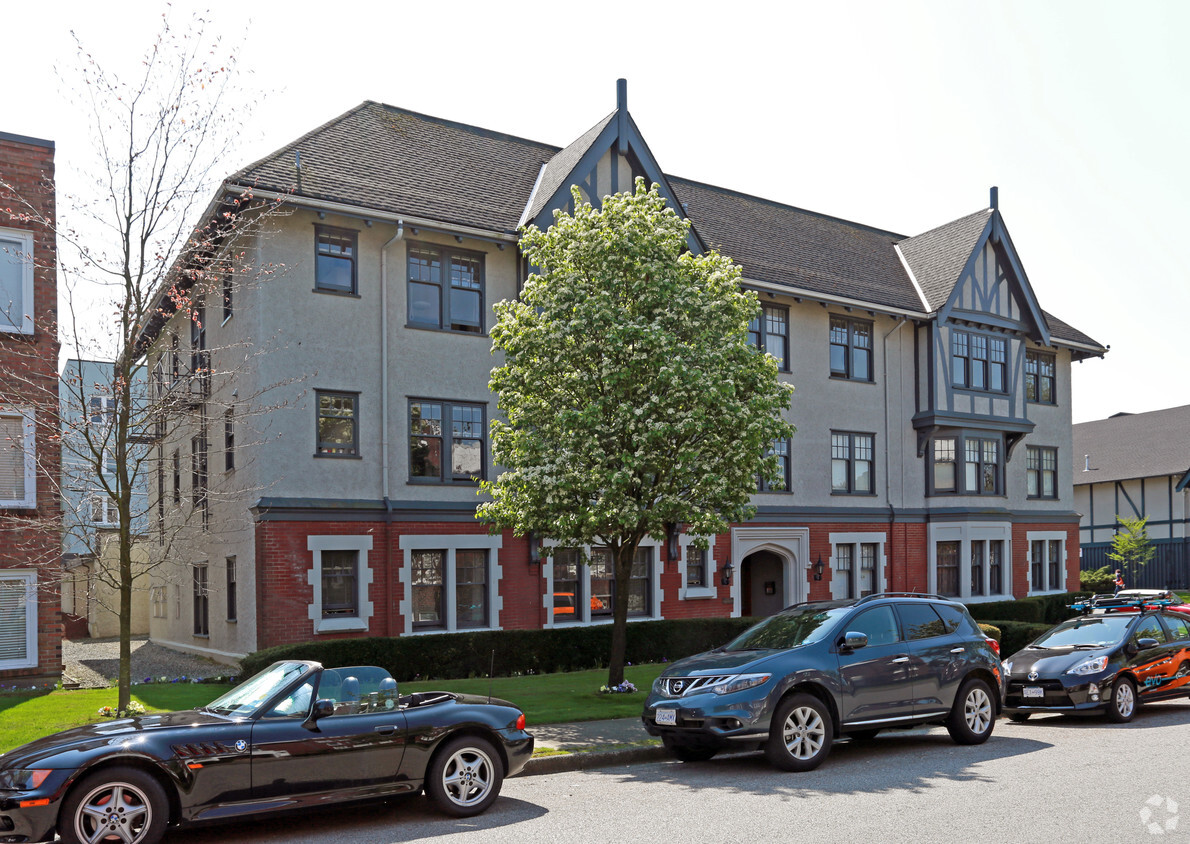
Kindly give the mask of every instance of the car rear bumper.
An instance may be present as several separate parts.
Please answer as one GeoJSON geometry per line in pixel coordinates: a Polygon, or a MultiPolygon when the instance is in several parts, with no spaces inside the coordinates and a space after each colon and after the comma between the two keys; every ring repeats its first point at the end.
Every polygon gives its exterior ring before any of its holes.
{"type": "Polygon", "coordinates": [[[501,731],[501,738],[508,765],[506,776],[512,776],[522,771],[532,756],[535,741],[534,737],[525,731],[517,730],[501,731]]]}

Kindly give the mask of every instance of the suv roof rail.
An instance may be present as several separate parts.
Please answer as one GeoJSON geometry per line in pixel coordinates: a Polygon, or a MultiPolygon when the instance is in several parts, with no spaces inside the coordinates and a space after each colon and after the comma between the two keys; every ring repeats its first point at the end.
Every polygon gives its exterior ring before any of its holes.
{"type": "Polygon", "coordinates": [[[1070,609],[1085,615],[1095,611],[1100,611],[1106,613],[1134,610],[1157,609],[1175,605],[1179,603],[1169,598],[1141,597],[1120,597],[1110,594],[1099,594],[1092,596],[1090,600],[1085,599],[1069,605],[1070,609]]]}
{"type": "Polygon", "coordinates": [[[856,606],[877,599],[903,597],[922,598],[948,601],[952,599],[936,594],[920,592],[886,592],[870,594],[861,598],[856,602],[856,606]]]}

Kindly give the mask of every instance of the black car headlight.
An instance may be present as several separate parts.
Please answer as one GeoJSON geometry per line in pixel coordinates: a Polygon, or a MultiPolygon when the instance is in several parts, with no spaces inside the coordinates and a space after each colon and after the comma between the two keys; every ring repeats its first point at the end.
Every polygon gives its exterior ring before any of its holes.
{"type": "Polygon", "coordinates": [[[711,687],[711,691],[720,695],[730,694],[750,689],[765,683],[771,678],[772,674],[741,674],[727,679],[711,687]]]}
{"type": "Polygon", "coordinates": [[[39,788],[52,771],[51,769],[11,769],[7,770],[0,770],[0,790],[9,791],[29,791],[39,788]]]}
{"type": "Polygon", "coordinates": [[[1106,669],[1109,659],[1106,655],[1087,659],[1083,661],[1066,671],[1067,674],[1085,676],[1100,673],[1106,669]]]}

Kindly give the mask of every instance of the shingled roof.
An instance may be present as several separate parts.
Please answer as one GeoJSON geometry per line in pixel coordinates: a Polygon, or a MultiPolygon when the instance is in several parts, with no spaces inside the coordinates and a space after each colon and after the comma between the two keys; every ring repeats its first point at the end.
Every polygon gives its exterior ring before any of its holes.
{"type": "Polygon", "coordinates": [[[1105,419],[1073,425],[1074,481],[1075,485],[1174,475],[1180,479],[1179,489],[1190,483],[1190,405],[1136,414],[1124,414],[1105,419]]]}
{"type": "MultiPolygon", "coordinates": [[[[618,112],[612,112],[564,149],[371,101],[367,101],[233,175],[227,182],[376,211],[383,211],[507,234],[515,233],[521,220],[534,219],[618,112]]],[[[702,241],[739,262],[747,279],[787,287],[794,291],[925,316],[944,304],[993,211],[986,208],[914,237],[910,237],[691,180],[666,176],[702,241]],[[898,245],[926,297],[924,303],[894,246],[898,245]]],[[[1056,318],[1050,323],[1051,337],[1102,351],[1100,344],[1056,318]]]]}

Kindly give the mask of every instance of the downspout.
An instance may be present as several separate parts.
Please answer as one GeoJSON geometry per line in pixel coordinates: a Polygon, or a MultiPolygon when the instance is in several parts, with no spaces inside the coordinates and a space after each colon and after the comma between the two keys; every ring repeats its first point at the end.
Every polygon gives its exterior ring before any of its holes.
{"type": "MultiPolygon", "coordinates": [[[[889,340],[907,321],[907,317],[901,317],[895,326],[884,334],[882,342],[883,348],[883,360],[885,433],[886,440],[885,451],[885,491],[889,514],[888,545],[892,545],[896,514],[891,498],[891,452],[892,444],[889,408],[888,353],[889,340]]],[[[903,406],[903,377],[900,377],[898,386],[900,402],[899,406],[903,406]]],[[[902,460],[901,483],[901,501],[904,497],[904,471],[902,460]]],[[[888,591],[897,591],[889,581],[887,570],[885,576],[888,591]]],[[[885,556],[886,567],[891,567],[887,550],[885,556]]],[[[899,370],[903,355],[898,354],[899,370]]],[[[912,591],[906,581],[905,591],[912,591]]]]}
{"type": "Polygon", "coordinates": [[[393,510],[390,498],[389,467],[389,381],[388,376],[389,342],[387,300],[388,281],[387,272],[387,250],[395,242],[403,238],[404,231],[403,220],[398,217],[396,234],[381,247],[381,278],[380,290],[381,312],[381,452],[382,496],[385,508],[385,554],[387,597],[386,617],[387,621],[387,632],[390,637],[395,635],[394,592],[394,576],[391,539],[393,510]]]}

